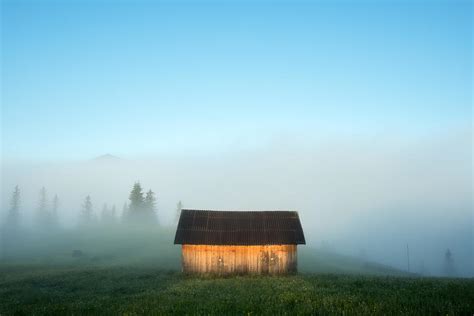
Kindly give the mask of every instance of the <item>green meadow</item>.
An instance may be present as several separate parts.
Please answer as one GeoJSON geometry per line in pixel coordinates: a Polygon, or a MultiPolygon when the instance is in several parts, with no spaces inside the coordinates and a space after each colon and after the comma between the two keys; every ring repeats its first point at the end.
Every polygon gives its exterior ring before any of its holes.
{"type": "Polygon", "coordinates": [[[78,231],[42,233],[41,238],[23,236],[16,247],[9,252],[9,259],[0,264],[0,315],[60,315],[96,314],[129,315],[170,314],[235,315],[354,314],[445,315],[472,314],[474,310],[474,279],[425,278],[413,275],[385,266],[304,246],[299,249],[299,274],[283,276],[246,276],[224,277],[183,275],[180,271],[180,247],[173,245],[173,229],[160,230],[137,227],[115,229],[91,229],[78,231]],[[74,255],[74,250],[80,250],[80,255],[74,255]]]}
{"type": "Polygon", "coordinates": [[[413,314],[424,315],[441,314],[445,315],[470,314],[474,311],[474,280],[383,276],[320,274],[302,274],[279,277],[254,276],[221,278],[184,276],[179,271],[158,269],[151,266],[74,267],[26,266],[2,266],[0,282],[0,315],[102,314],[127,315],[150,314],[252,315],[303,314],[397,314],[404,315],[413,314]]]}

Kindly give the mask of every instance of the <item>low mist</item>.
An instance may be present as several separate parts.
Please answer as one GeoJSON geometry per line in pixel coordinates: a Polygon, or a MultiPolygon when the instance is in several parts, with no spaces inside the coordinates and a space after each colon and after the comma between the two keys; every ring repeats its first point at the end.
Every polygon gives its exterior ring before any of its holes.
{"type": "Polygon", "coordinates": [[[300,248],[300,265],[307,271],[318,271],[319,258],[329,254],[385,266],[423,276],[473,276],[472,160],[469,131],[441,137],[422,137],[409,141],[380,139],[345,141],[302,145],[296,142],[276,141],[264,148],[212,154],[188,153],[137,158],[107,155],[73,162],[34,162],[4,161],[2,167],[2,211],[4,259],[10,261],[113,263],[146,262],[171,269],[179,269],[179,246],[172,244],[180,207],[199,209],[234,210],[295,210],[299,212],[307,243],[300,248]],[[144,195],[151,189],[157,201],[154,210],[157,221],[131,222],[125,218],[132,187],[139,181],[144,195]],[[20,191],[19,221],[22,235],[9,235],[8,215],[16,185],[20,191]],[[38,212],[44,199],[50,209],[56,204],[57,220],[53,230],[38,226],[38,212]],[[80,223],[85,201],[89,195],[92,215],[90,223],[80,223]],[[14,240],[5,240],[9,236],[16,236],[14,240]]]}

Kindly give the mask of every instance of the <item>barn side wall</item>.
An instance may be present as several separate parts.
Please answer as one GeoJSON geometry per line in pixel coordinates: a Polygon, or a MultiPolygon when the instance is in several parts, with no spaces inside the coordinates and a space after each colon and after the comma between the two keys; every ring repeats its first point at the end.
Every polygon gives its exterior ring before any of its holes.
{"type": "Polygon", "coordinates": [[[251,246],[229,246],[207,245],[188,245],[186,244],[182,246],[182,262],[183,272],[188,273],[198,273],[203,274],[207,273],[218,274],[285,274],[297,271],[297,245],[273,245],[251,246]]]}

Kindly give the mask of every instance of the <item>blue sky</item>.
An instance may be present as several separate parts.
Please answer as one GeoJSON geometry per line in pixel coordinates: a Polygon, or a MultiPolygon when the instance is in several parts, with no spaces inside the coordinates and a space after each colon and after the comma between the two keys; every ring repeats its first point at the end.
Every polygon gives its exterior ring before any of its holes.
{"type": "Polygon", "coordinates": [[[227,152],[262,148],[281,139],[310,146],[313,142],[394,137],[406,140],[470,128],[472,99],[472,5],[470,1],[292,2],[279,1],[165,2],[142,1],[113,3],[109,1],[2,1],[2,134],[3,158],[35,160],[87,159],[107,152],[126,157],[145,155],[227,152]]]}

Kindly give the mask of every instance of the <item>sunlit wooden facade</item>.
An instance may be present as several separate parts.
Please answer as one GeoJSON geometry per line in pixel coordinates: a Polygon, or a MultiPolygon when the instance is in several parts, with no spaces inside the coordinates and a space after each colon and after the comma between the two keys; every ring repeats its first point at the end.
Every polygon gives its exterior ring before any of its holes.
{"type": "Polygon", "coordinates": [[[175,244],[182,244],[182,270],[186,273],[211,274],[280,274],[293,273],[297,271],[297,245],[305,243],[304,237],[299,218],[296,212],[273,211],[269,212],[232,212],[216,211],[182,210],[175,238],[175,244]]]}

